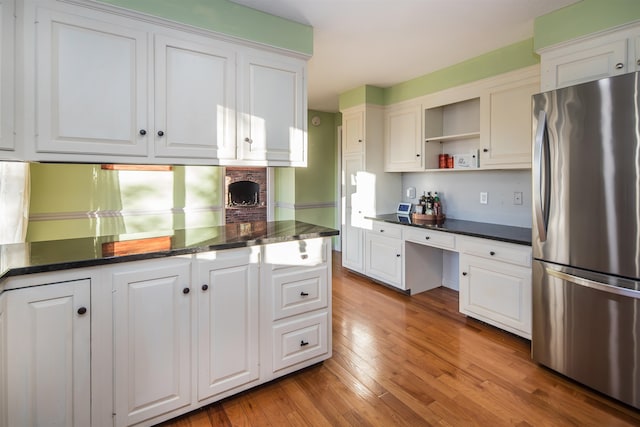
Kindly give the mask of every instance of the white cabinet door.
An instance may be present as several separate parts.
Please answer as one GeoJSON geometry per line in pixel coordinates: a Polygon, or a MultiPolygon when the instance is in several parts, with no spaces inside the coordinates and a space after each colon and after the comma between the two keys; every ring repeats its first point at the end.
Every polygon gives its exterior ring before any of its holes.
{"type": "Polygon", "coordinates": [[[487,259],[463,253],[460,256],[460,283],[459,306],[460,312],[529,339],[531,338],[531,269],[487,259]]]}
{"type": "Polygon", "coordinates": [[[306,116],[306,90],[305,75],[306,65],[304,61],[255,51],[248,51],[241,55],[241,70],[242,76],[239,97],[243,102],[239,107],[241,129],[237,134],[238,156],[240,160],[268,162],[274,166],[306,166],[307,157],[306,116]]]}
{"type": "Polygon", "coordinates": [[[403,243],[401,239],[388,237],[381,234],[375,231],[367,231],[365,237],[365,274],[373,278],[401,289],[404,289],[402,281],[403,249],[403,243]]]}
{"type": "Polygon", "coordinates": [[[87,426],[91,425],[90,408],[91,377],[90,362],[90,280],[86,279],[8,291],[6,295],[6,312],[1,318],[6,324],[6,353],[7,405],[7,426],[87,426]]]}
{"type": "Polygon", "coordinates": [[[628,39],[624,38],[616,39],[609,36],[606,40],[593,39],[566,47],[541,55],[541,89],[545,91],[568,86],[621,74],[634,69],[627,64],[627,47],[628,39]]]}
{"type": "Polygon", "coordinates": [[[481,133],[481,168],[518,168],[531,168],[532,110],[532,95],[539,92],[539,80],[535,78],[525,82],[513,84],[492,89],[482,98],[481,102],[487,103],[482,110],[483,129],[481,133]]]}
{"type": "Polygon", "coordinates": [[[133,263],[112,270],[114,296],[114,386],[115,426],[132,425],[158,415],[189,405],[191,400],[191,326],[190,260],[177,258],[133,263]]]}
{"type": "Polygon", "coordinates": [[[399,108],[394,108],[390,109],[385,112],[385,137],[384,141],[385,149],[385,171],[390,172],[423,171],[422,156],[422,107],[419,105],[410,105],[399,108]]]}
{"type": "Polygon", "coordinates": [[[357,109],[344,114],[343,117],[343,154],[360,153],[364,152],[364,110],[357,109]]]}
{"type": "Polygon", "coordinates": [[[358,181],[363,175],[363,162],[361,154],[356,154],[343,157],[343,178],[342,189],[344,204],[343,216],[342,237],[342,258],[343,266],[358,272],[362,272],[364,267],[363,248],[364,231],[363,228],[365,222],[364,217],[365,204],[371,200],[362,200],[362,196],[358,191],[358,181]]]}
{"type": "Polygon", "coordinates": [[[14,139],[14,68],[15,61],[14,54],[14,29],[15,25],[14,10],[14,1],[1,0],[0,3],[0,159],[9,158],[14,157],[10,152],[15,150],[14,139]]]}
{"type": "Polygon", "coordinates": [[[7,402],[7,385],[6,362],[8,354],[6,339],[6,317],[5,308],[6,294],[0,294],[0,427],[8,427],[7,402]]]}
{"type": "Polygon", "coordinates": [[[199,284],[196,290],[198,295],[198,401],[259,379],[259,277],[257,260],[252,258],[250,249],[205,254],[198,257],[199,284]]]}
{"type": "Polygon", "coordinates": [[[77,157],[54,157],[41,153],[96,154],[107,155],[113,158],[119,156],[148,156],[148,112],[147,33],[137,29],[136,24],[123,19],[123,23],[129,22],[129,26],[114,25],[112,17],[84,9],[79,11],[83,16],[38,8],[37,12],[36,39],[37,120],[36,159],[69,159],[77,157]]]}
{"type": "Polygon", "coordinates": [[[231,159],[235,158],[235,120],[236,112],[235,51],[228,45],[208,39],[185,40],[159,35],[155,35],[155,127],[154,132],[156,157],[169,158],[186,158],[231,159]]]}

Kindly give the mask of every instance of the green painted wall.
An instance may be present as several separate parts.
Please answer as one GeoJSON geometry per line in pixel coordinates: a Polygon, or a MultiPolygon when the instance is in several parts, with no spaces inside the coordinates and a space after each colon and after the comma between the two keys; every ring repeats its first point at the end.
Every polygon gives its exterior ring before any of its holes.
{"type": "Polygon", "coordinates": [[[385,105],[385,89],[369,85],[365,85],[354,89],[340,95],[339,100],[339,109],[342,110],[347,108],[365,103],[377,105],[385,105]]]}
{"type": "Polygon", "coordinates": [[[237,37],[310,55],[313,53],[313,27],[301,24],[268,14],[225,0],[127,0],[99,0],[106,3],[164,18],[237,37]]]}
{"type": "Polygon", "coordinates": [[[82,164],[43,164],[35,163],[30,165],[31,183],[30,216],[35,219],[29,222],[26,241],[36,241],[132,233],[144,233],[175,229],[211,226],[224,222],[224,212],[208,209],[222,207],[223,199],[220,185],[223,169],[215,167],[175,166],[171,172],[151,172],[147,171],[127,172],[102,170],[100,165],[82,164]],[[96,212],[110,212],[130,211],[134,215],[96,215],[96,212]],[[173,208],[187,208],[184,213],[170,213],[173,208]],[[188,208],[205,208],[191,211],[188,208]]]}
{"type": "Polygon", "coordinates": [[[537,18],[534,22],[534,49],[538,49],[577,37],[634,21],[640,19],[640,1],[636,0],[583,0],[577,3],[537,18]]]}

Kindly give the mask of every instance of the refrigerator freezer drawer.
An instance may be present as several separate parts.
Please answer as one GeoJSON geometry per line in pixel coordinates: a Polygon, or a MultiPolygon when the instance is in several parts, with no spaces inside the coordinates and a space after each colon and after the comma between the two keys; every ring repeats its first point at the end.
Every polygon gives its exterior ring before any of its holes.
{"type": "Polygon", "coordinates": [[[640,409],[640,340],[636,339],[640,327],[640,291],[633,290],[634,286],[619,288],[609,285],[615,281],[602,276],[603,280],[598,281],[576,274],[577,270],[564,270],[554,265],[535,260],[533,266],[533,311],[532,356],[535,361],[608,395],[640,409]]]}

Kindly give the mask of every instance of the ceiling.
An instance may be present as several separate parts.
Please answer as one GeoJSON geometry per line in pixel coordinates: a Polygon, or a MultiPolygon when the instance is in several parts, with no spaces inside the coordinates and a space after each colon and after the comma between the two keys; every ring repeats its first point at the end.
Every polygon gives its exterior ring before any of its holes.
{"type": "Polygon", "coordinates": [[[312,26],[314,30],[314,53],[308,65],[308,107],[317,111],[338,112],[338,95],[365,84],[383,87],[388,87],[435,71],[507,45],[532,37],[534,18],[573,3],[578,0],[232,0],[233,2],[294,21],[312,26]]]}

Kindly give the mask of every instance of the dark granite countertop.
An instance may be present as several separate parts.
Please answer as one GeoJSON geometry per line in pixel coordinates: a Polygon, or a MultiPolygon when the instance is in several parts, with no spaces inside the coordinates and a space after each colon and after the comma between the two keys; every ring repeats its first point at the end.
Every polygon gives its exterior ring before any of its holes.
{"type": "Polygon", "coordinates": [[[510,226],[453,219],[446,219],[442,224],[424,223],[415,223],[412,221],[407,221],[406,217],[402,218],[395,214],[385,214],[367,218],[371,219],[404,225],[470,236],[518,244],[531,246],[532,237],[530,228],[510,226]]]}
{"type": "Polygon", "coordinates": [[[292,220],[283,221],[236,224],[228,224],[223,226],[176,230],[165,233],[143,233],[124,235],[93,237],[15,244],[0,245],[0,280],[12,276],[93,266],[187,254],[297,240],[338,235],[340,231],[329,228],[292,220]]]}

